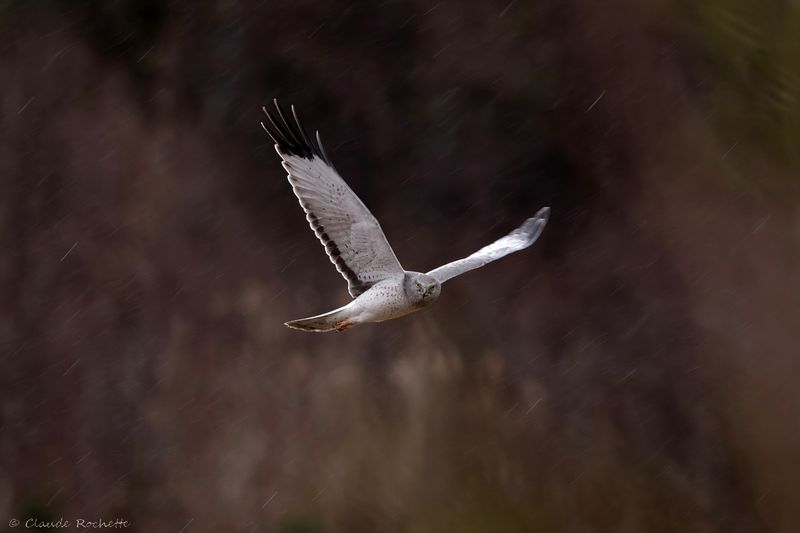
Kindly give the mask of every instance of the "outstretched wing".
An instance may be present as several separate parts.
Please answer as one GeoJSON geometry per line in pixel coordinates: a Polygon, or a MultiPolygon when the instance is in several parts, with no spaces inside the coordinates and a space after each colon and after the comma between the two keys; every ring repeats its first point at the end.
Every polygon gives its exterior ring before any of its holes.
{"type": "Polygon", "coordinates": [[[549,207],[544,207],[538,211],[535,216],[526,220],[520,227],[489,245],[482,248],[468,257],[446,264],[427,273],[441,283],[466,272],[483,266],[491,262],[501,258],[511,253],[525,249],[534,243],[541,233],[547,221],[549,214],[549,207]]]}
{"type": "Polygon", "coordinates": [[[275,143],[276,150],[282,159],[282,164],[288,173],[288,179],[305,213],[310,226],[324,246],[328,256],[347,281],[349,293],[354,298],[382,279],[404,272],[376,219],[333,167],[322,145],[318,131],[316,137],[317,145],[310,139],[301,124],[292,105],[292,116],[288,119],[275,100],[276,114],[264,108],[268,120],[261,124],[275,143]]]}

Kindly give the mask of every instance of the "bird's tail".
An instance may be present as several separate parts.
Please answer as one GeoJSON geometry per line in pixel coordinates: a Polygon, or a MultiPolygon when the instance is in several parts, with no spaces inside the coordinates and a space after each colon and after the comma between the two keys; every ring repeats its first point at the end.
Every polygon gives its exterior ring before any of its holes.
{"type": "Polygon", "coordinates": [[[311,317],[294,320],[285,323],[286,326],[295,329],[314,332],[341,331],[348,329],[355,324],[347,320],[348,313],[345,310],[347,306],[323,314],[311,317]]]}

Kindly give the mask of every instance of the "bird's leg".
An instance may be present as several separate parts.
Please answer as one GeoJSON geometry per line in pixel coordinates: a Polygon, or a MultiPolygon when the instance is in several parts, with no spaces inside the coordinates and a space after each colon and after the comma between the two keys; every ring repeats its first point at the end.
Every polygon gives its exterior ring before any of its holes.
{"type": "Polygon", "coordinates": [[[342,320],[335,323],[335,329],[338,331],[343,331],[351,328],[352,324],[346,320],[342,320]]]}

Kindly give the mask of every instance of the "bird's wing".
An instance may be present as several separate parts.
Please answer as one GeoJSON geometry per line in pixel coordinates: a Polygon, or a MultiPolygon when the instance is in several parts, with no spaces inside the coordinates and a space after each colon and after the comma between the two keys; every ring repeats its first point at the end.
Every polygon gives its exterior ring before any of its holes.
{"type": "Polygon", "coordinates": [[[292,117],[287,117],[275,100],[276,113],[264,108],[268,120],[261,124],[275,143],[276,150],[282,159],[282,164],[288,173],[288,179],[304,211],[311,228],[322,243],[330,259],[347,281],[349,293],[354,298],[382,279],[404,272],[376,219],[333,167],[322,145],[318,131],[316,136],[317,144],[309,137],[298,119],[292,105],[292,117]]]}
{"type": "Polygon", "coordinates": [[[437,268],[427,273],[441,283],[466,272],[483,266],[491,262],[501,258],[511,253],[525,249],[534,243],[541,233],[547,221],[549,214],[549,207],[544,207],[538,211],[536,215],[526,220],[520,227],[489,245],[484,247],[467,257],[447,264],[437,268]]]}

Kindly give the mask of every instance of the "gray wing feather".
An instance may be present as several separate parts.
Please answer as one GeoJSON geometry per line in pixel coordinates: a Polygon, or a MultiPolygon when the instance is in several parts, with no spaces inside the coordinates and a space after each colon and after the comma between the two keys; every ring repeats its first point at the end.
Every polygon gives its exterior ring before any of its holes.
{"type": "Polygon", "coordinates": [[[276,101],[277,117],[266,111],[270,124],[261,124],[274,140],[276,151],[283,160],[282,164],[288,174],[288,179],[312,229],[323,245],[329,258],[347,281],[350,294],[355,298],[378,281],[404,272],[385,236],[377,220],[332,166],[319,141],[318,147],[309,139],[292,108],[294,124],[286,120],[276,101]]]}
{"type": "Polygon", "coordinates": [[[446,264],[427,273],[441,283],[466,272],[483,266],[507,255],[527,248],[535,242],[541,233],[547,221],[549,214],[549,207],[544,207],[533,217],[526,220],[520,227],[489,245],[482,248],[468,257],[446,264]]]}

